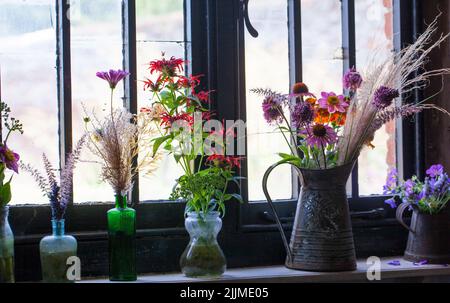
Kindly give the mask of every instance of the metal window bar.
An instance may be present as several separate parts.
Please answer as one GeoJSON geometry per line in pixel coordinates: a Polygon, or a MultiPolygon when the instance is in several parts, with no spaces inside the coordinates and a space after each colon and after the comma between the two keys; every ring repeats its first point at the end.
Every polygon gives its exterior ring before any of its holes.
{"type": "MultiPolygon", "coordinates": [[[[71,73],[71,50],[70,7],[70,0],[56,0],[56,39],[57,43],[56,48],[57,89],[58,105],[59,129],[59,145],[60,167],[61,168],[65,166],[66,155],[72,151],[72,96],[71,73]]],[[[68,204],[73,205],[73,198],[68,204]]]]}
{"type": "MultiPolygon", "coordinates": [[[[356,50],[355,27],[355,0],[341,0],[342,16],[342,45],[344,58],[343,63],[343,73],[347,70],[352,67],[356,67],[356,50]]],[[[351,190],[352,194],[351,196],[355,199],[359,197],[358,172],[358,162],[356,162],[351,177],[351,190]]]]}
{"type": "MultiPolygon", "coordinates": [[[[138,110],[137,89],[137,54],[136,31],[136,0],[122,0],[122,20],[123,60],[123,68],[131,74],[125,78],[124,85],[124,93],[123,102],[125,107],[133,114],[137,114],[138,110]]],[[[139,203],[139,174],[136,174],[133,179],[133,186],[130,199],[132,205],[134,206],[139,203]]],[[[132,161],[135,168],[138,164],[138,156],[132,161]]]]}

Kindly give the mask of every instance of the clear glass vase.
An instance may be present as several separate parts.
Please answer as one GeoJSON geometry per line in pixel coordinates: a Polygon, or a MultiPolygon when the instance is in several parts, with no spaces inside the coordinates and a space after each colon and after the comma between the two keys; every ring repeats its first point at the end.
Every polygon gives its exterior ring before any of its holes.
{"type": "Polygon", "coordinates": [[[136,213],[134,209],[127,207],[127,196],[116,195],[116,207],[107,212],[108,226],[109,252],[109,277],[111,281],[134,281],[137,279],[136,264],[136,213]]]}
{"type": "Polygon", "coordinates": [[[73,256],[77,256],[77,242],[75,238],[69,235],[65,235],[65,224],[64,220],[52,220],[52,230],[53,232],[51,236],[47,236],[42,239],[40,243],[40,253],[43,282],[48,283],[61,283],[74,282],[67,279],[67,272],[69,265],[67,265],[67,259],[73,256]]]}
{"type": "Polygon", "coordinates": [[[189,212],[185,221],[185,226],[190,236],[190,242],[182,255],[180,261],[180,265],[183,273],[188,277],[219,277],[226,271],[226,260],[222,250],[217,241],[217,236],[222,227],[222,222],[219,212],[212,212],[206,215],[200,215],[195,212],[189,212]]]}
{"type": "Polygon", "coordinates": [[[0,208],[0,283],[15,283],[14,270],[14,236],[10,227],[8,220],[9,208],[6,206],[0,208]]]}

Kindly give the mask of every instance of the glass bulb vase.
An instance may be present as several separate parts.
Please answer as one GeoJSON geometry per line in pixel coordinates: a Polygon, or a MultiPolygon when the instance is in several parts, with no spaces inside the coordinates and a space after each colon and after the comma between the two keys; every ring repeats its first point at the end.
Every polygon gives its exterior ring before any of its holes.
{"type": "Polygon", "coordinates": [[[5,207],[0,207],[0,283],[15,283],[14,270],[14,236],[10,227],[8,220],[9,209],[6,205],[5,207]]]}
{"type": "Polygon", "coordinates": [[[75,282],[67,279],[67,272],[70,266],[66,263],[70,257],[77,257],[77,241],[73,236],[65,235],[65,223],[64,219],[59,220],[53,219],[52,222],[52,235],[43,238],[40,243],[40,254],[42,274],[43,282],[48,283],[64,283],[75,282]]]}
{"type": "Polygon", "coordinates": [[[115,207],[107,212],[109,249],[109,277],[111,281],[133,281],[137,280],[136,263],[136,213],[134,209],[127,207],[127,196],[116,195],[115,200],[116,200],[115,207]]]}
{"type": "Polygon", "coordinates": [[[217,240],[217,236],[222,227],[222,222],[219,212],[212,212],[205,215],[200,215],[195,212],[189,212],[185,220],[185,226],[190,236],[190,241],[187,247],[181,257],[180,262],[181,269],[185,276],[194,278],[207,277],[219,277],[226,271],[226,260],[222,250],[219,245],[217,240]]]}

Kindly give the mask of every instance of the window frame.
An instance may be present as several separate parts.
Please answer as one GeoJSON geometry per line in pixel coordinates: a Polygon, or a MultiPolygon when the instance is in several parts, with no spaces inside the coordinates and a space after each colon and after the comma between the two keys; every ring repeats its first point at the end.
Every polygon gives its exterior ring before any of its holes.
{"type": "MultiPolygon", "coordinates": [[[[202,89],[215,90],[211,102],[211,109],[217,112],[219,119],[244,120],[246,116],[245,99],[245,41],[244,0],[185,0],[185,23],[186,55],[191,58],[188,73],[206,75],[201,82],[202,89]]],[[[280,264],[286,255],[277,228],[265,201],[257,201],[240,205],[235,200],[227,203],[227,212],[220,238],[231,267],[280,264]]],[[[137,201],[139,189],[136,185],[130,199],[138,214],[138,272],[164,272],[178,270],[178,259],[188,241],[183,218],[185,203],[169,201],[137,201]]],[[[395,223],[393,210],[384,207],[385,196],[360,197],[353,191],[349,201],[358,257],[375,253],[380,256],[401,253],[407,233],[395,223]],[[386,236],[384,248],[379,247],[374,240],[386,236]],[[385,209],[382,216],[376,210],[381,208],[385,209]]],[[[70,204],[67,213],[68,232],[76,236],[79,243],[79,253],[84,263],[83,276],[107,275],[107,250],[106,211],[112,207],[112,203],[70,204]]],[[[42,236],[50,232],[50,207],[46,205],[11,206],[10,220],[16,237],[16,257],[18,280],[37,280],[40,271],[38,244],[42,236]]],[[[64,17],[70,8],[70,1],[56,0],[57,13],[57,51],[58,90],[60,126],[60,154],[63,155],[72,149],[71,109],[70,42],[70,20],[64,17]]],[[[136,0],[122,0],[124,50],[123,65],[131,74],[124,84],[125,90],[124,104],[133,113],[137,113],[136,22],[136,0]]],[[[289,28],[290,84],[302,81],[301,18],[301,0],[287,0],[288,4],[289,28]]],[[[402,121],[397,129],[403,135],[399,147],[403,161],[399,167],[404,176],[410,176],[423,166],[414,164],[415,159],[423,159],[423,154],[417,143],[422,137],[416,122],[402,121]]],[[[394,32],[400,32],[394,44],[397,51],[414,39],[413,15],[417,16],[418,8],[406,0],[394,0],[394,32]]],[[[348,54],[343,68],[355,65],[354,16],[354,0],[341,0],[344,18],[343,39],[347,45],[348,54]]],[[[279,216],[285,218],[285,231],[290,233],[297,198],[277,201],[276,206],[279,216]]],[[[242,180],[241,184],[242,196],[248,201],[247,180],[242,180]]],[[[247,165],[245,159],[239,173],[247,177],[247,165]]],[[[352,183],[357,182],[357,174],[352,174],[352,183]]],[[[416,17],[416,27],[420,22],[420,17],[416,17]]],[[[298,185],[294,175],[293,184],[298,185]]]]}

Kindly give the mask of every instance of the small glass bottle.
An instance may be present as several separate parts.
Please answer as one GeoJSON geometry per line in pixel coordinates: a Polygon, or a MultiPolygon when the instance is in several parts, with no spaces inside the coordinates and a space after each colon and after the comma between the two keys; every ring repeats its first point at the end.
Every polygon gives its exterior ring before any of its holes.
{"type": "Polygon", "coordinates": [[[64,219],[59,220],[53,219],[52,222],[52,230],[53,232],[51,236],[47,236],[42,239],[40,243],[40,253],[43,282],[48,283],[55,283],[74,282],[67,279],[67,272],[69,265],[66,264],[69,257],[77,256],[77,241],[73,236],[65,235],[65,223],[64,219]]]}
{"type": "Polygon", "coordinates": [[[115,208],[110,210],[107,213],[108,227],[109,251],[109,277],[111,281],[133,281],[137,280],[136,263],[136,213],[134,209],[127,207],[127,196],[119,194],[115,196],[115,208]]]}
{"type": "Polygon", "coordinates": [[[10,227],[8,220],[9,209],[7,205],[3,207],[0,207],[0,283],[15,283],[14,270],[14,236],[10,227]]]}
{"type": "Polygon", "coordinates": [[[195,212],[189,212],[185,221],[185,226],[190,236],[190,242],[182,255],[180,261],[180,265],[183,273],[188,277],[219,277],[226,271],[226,260],[222,250],[217,241],[217,236],[222,227],[222,222],[219,212],[212,212],[205,215],[200,215],[195,212]]]}

